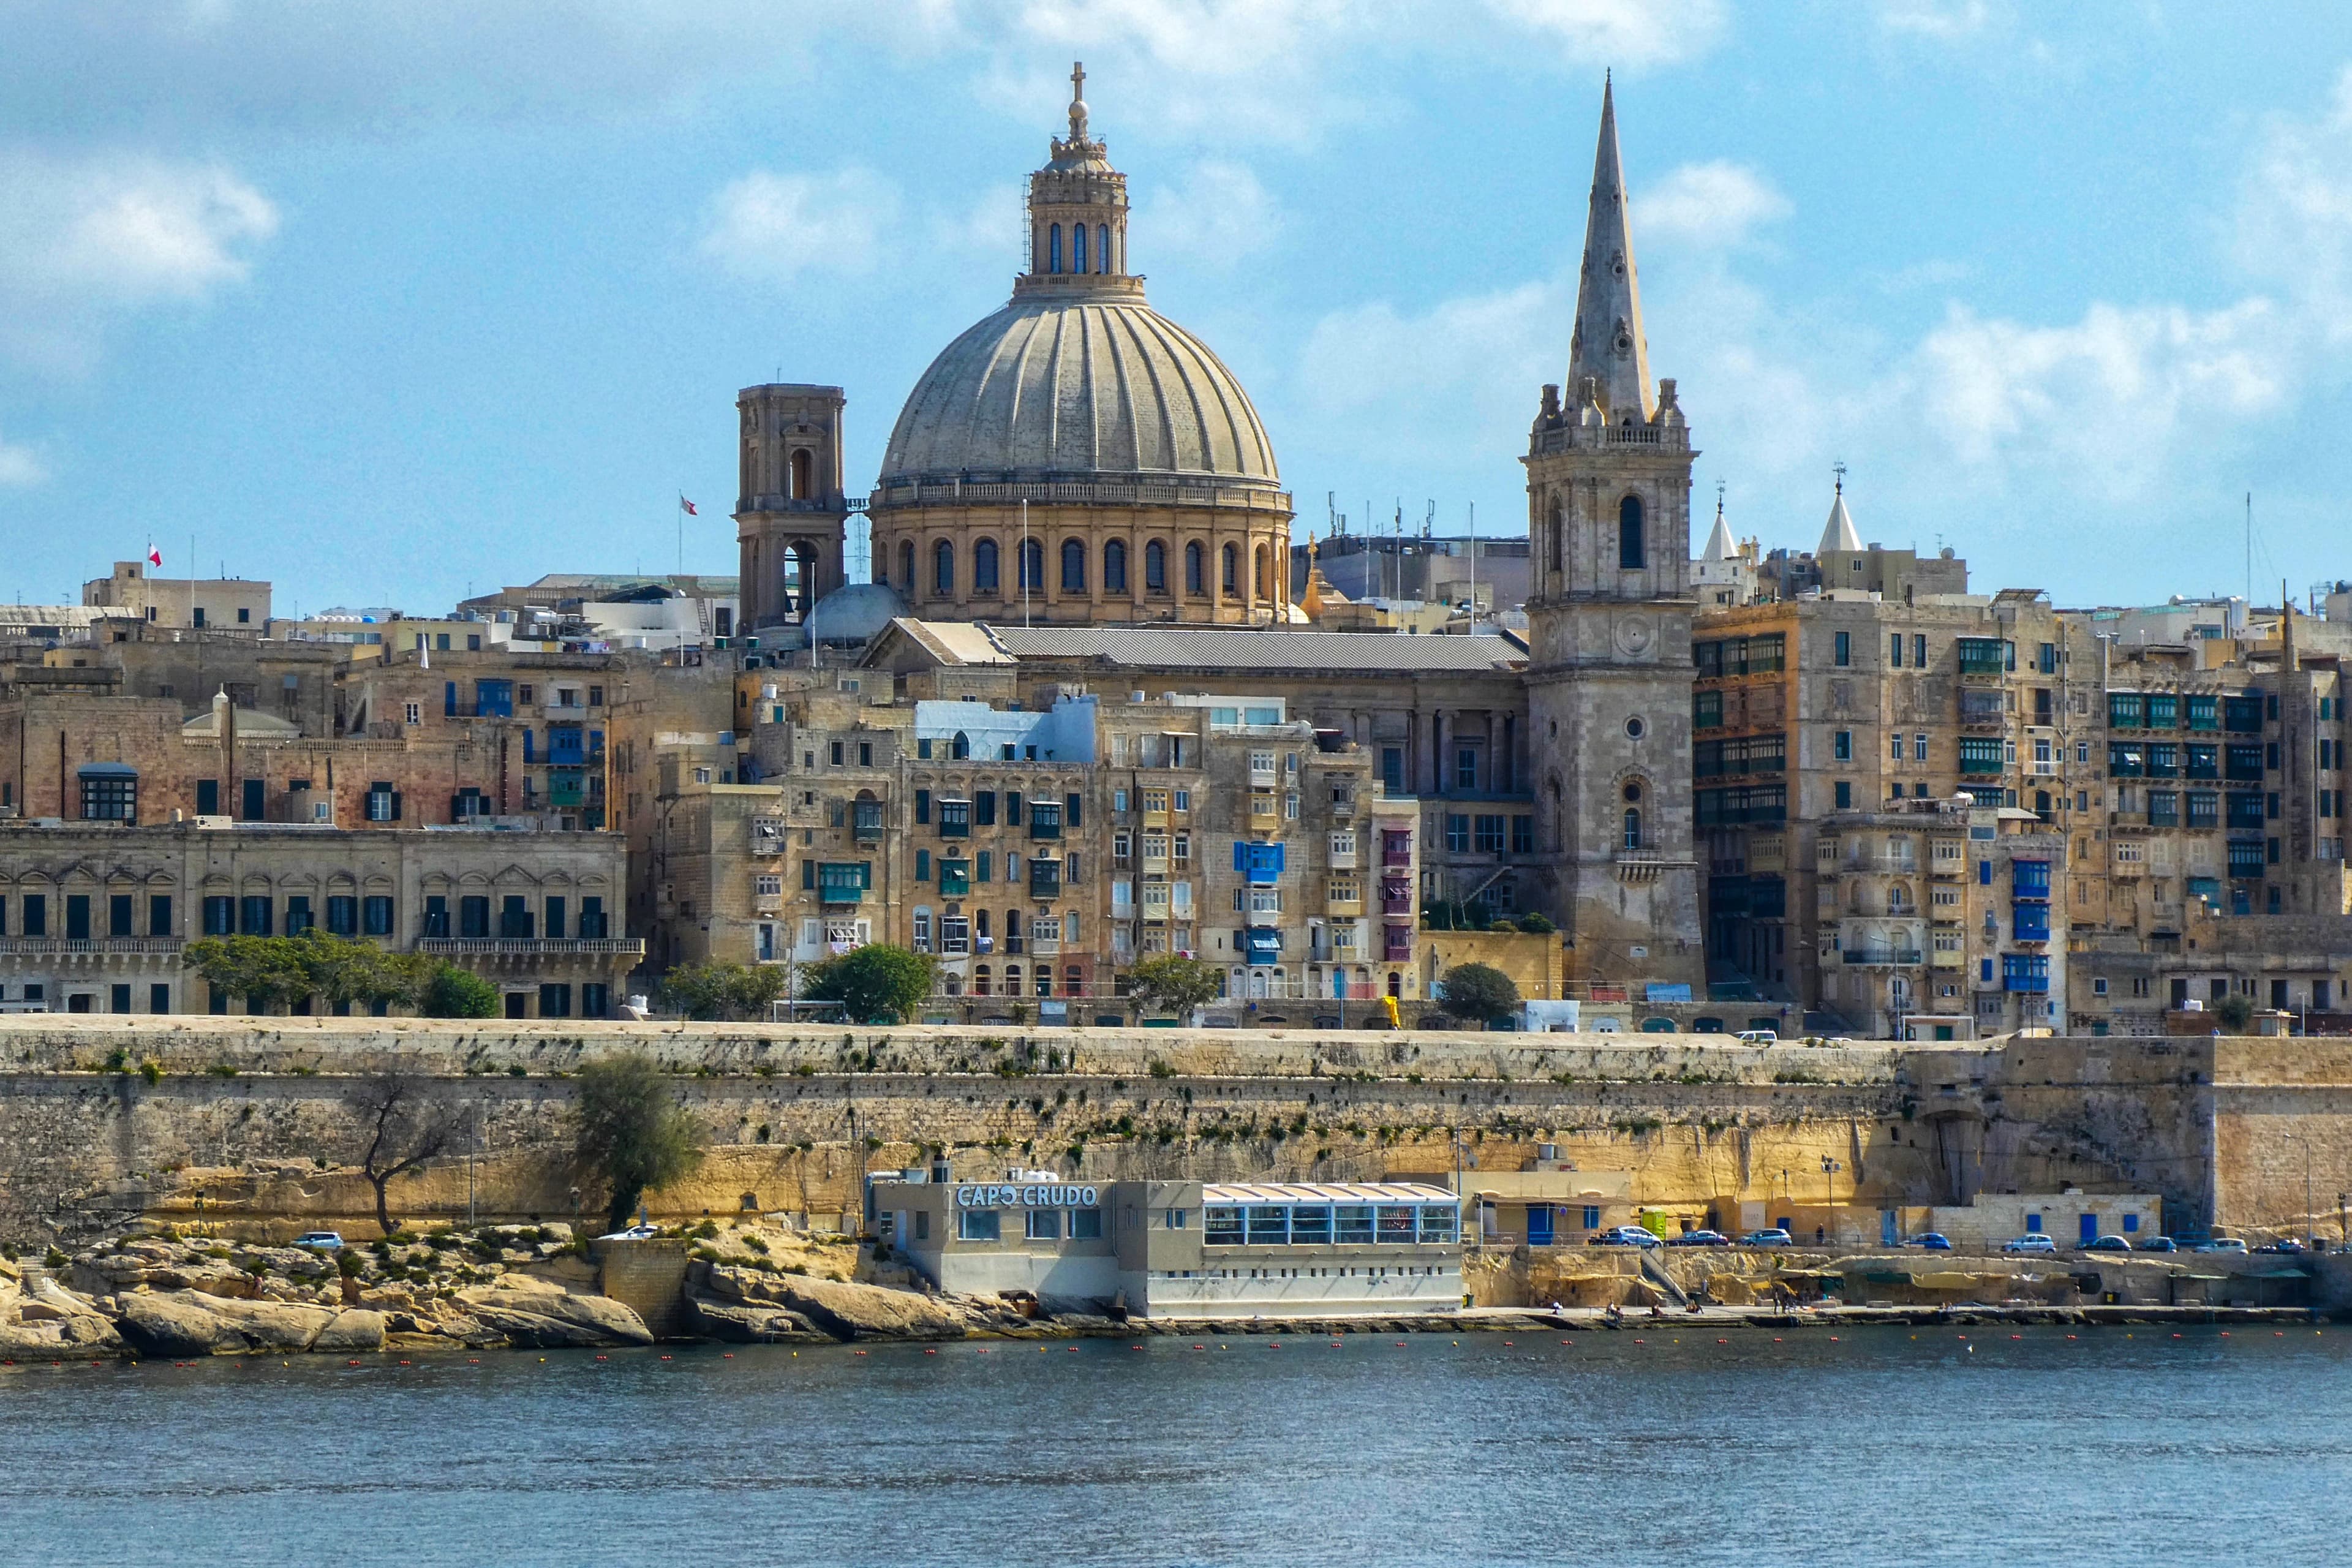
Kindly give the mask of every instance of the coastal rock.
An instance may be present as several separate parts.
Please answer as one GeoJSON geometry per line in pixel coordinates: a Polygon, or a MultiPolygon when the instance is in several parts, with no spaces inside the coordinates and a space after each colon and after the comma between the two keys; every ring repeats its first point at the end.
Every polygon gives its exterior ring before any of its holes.
{"type": "Polygon", "coordinates": [[[75,1317],[39,1322],[0,1323],[0,1359],[17,1361],[49,1361],[118,1353],[122,1342],[110,1325],[101,1319],[75,1317]]]}
{"type": "Polygon", "coordinates": [[[568,1292],[551,1282],[517,1274],[502,1277],[494,1286],[460,1291],[459,1299],[476,1320],[518,1344],[537,1348],[652,1344],[653,1336],[635,1311],[608,1297],[568,1292]]]}
{"type": "Polygon", "coordinates": [[[777,1302],[800,1313],[819,1329],[839,1340],[880,1339],[916,1340],[961,1338],[969,1331],[966,1319],[952,1309],[919,1294],[857,1283],[787,1275],[765,1277],[777,1302]]]}
{"type": "Polygon", "coordinates": [[[118,1327],[124,1340],[143,1354],[171,1357],[210,1355],[217,1349],[244,1350],[244,1337],[220,1317],[187,1295],[139,1292],[123,1296],[118,1327]]]}
{"type": "Polygon", "coordinates": [[[313,1340],[310,1349],[319,1352],[354,1352],[381,1351],[383,1346],[386,1330],[386,1319],[383,1313],[362,1309],[346,1309],[337,1313],[313,1340]]]}
{"type": "Polygon", "coordinates": [[[211,1310],[244,1340],[244,1348],[255,1351],[285,1352],[307,1351],[336,1313],[324,1308],[261,1301],[223,1300],[210,1304],[211,1310]]]}
{"type": "Polygon", "coordinates": [[[702,1292],[689,1292],[687,1298],[689,1319],[694,1331],[701,1337],[734,1343],[790,1342],[829,1340],[803,1315],[785,1307],[733,1302],[702,1292]]]}

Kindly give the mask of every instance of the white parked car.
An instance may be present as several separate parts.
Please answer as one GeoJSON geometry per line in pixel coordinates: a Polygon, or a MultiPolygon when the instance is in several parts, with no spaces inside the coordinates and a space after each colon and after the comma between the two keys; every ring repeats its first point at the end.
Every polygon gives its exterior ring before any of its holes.
{"type": "Polygon", "coordinates": [[[638,1225],[630,1226],[619,1231],[598,1237],[597,1240],[635,1240],[657,1238],[660,1234],[659,1227],[649,1225],[638,1225]]]}
{"type": "Polygon", "coordinates": [[[2018,1237],[2004,1245],[2003,1252],[2015,1254],[2032,1253],[2053,1253],[2058,1250],[2055,1242],[2048,1234],[2036,1232],[2018,1237]]]}

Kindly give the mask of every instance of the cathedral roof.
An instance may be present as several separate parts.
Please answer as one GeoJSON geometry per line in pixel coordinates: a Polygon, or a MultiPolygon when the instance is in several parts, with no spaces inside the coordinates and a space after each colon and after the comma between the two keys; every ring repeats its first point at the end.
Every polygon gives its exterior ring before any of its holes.
{"type": "Polygon", "coordinates": [[[1081,293],[1064,298],[1030,296],[1014,300],[963,332],[935,359],[908,395],[887,444],[881,478],[883,487],[912,480],[1190,477],[1279,487],[1272,443],[1240,382],[1204,343],[1137,299],[1097,298],[1081,293]]]}
{"type": "Polygon", "coordinates": [[[1279,491],[1279,472],[1265,426],[1238,379],[1201,340],[1151,309],[1129,262],[1127,184],[1089,128],[1082,67],[1074,68],[1068,137],[1051,139],[1048,163],[1030,176],[1030,268],[1016,279],[1011,301],[957,337],[924,372],[905,403],[887,446],[878,490],[920,482],[1214,483],[1279,491]]]}

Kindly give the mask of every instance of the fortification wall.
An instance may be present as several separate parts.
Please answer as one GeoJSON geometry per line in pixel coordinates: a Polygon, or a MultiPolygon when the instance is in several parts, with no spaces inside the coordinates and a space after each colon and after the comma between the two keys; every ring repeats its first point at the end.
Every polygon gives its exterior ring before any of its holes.
{"type": "Polygon", "coordinates": [[[2180,1205],[2219,1205],[2226,1224],[2302,1202],[2302,1160],[2279,1154],[2272,1131],[2298,1117],[2352,1152],[2352,1054],[2269,1058],[2236,1048],[2305,1042],[2231,1042],[2218,1092],[2212,1041],[2039,1040],[1961,1048],[1738,1047],[1710,1037],[776,1027],[349,1020],[39,1016],[0,1020],[0,1237],[20,1245],[89,1233],[143,1214],[278,1232],[320,1221],[372,1232],[373,1193],[350,1167],[359,1145],[345,1098],[368,1075],[422,1074],[469,1110],[473,1152],[394,1184],[394,1213],[411,1217],[594,1218],[601,1205],[567,1166],[564,1122],[581,1063],[604,1051],[643,1050],[665,1065],[713,1145],[697,1175],[649,1201],[659,1216],[782,1211],[820,1226],[856,1222],[862,1175],[943,1150],[967,1172],[1046,1163],[1096,1176],[1363,1179],[1398,1171],[1517,1170],[1543,1142],[1583,1169],[1632,1172],[1634,1202],[1696,1215],[1742,1200],[1874,1208],[1964,1201],[1972,1191],[2155,1190],[2180,1205]]]}

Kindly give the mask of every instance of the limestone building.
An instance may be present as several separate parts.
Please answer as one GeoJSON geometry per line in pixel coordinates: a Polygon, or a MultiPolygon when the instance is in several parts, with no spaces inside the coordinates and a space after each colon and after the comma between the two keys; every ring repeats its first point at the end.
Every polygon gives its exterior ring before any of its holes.
{"type": "Polygon", "coordinates": [[[1526,459],[1534,563],[1528,613],[1528,714],[1534,749],[1537,837],[1551,868],[1555,896],[1587,974],[1632,975],[1705,992],[1699,887],[1689,788],[1692,595],[1689,493],[1694,450],[1672,378],[1652,385],[1612,94],[1605,89],[1568,374],[1568,402],[1546,386],[1526,459]]]}

